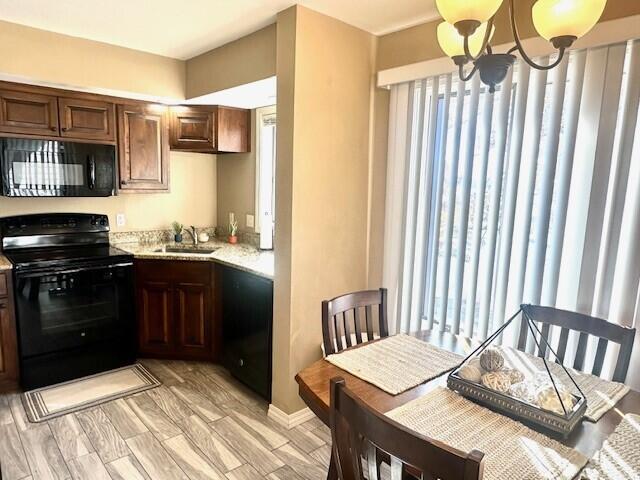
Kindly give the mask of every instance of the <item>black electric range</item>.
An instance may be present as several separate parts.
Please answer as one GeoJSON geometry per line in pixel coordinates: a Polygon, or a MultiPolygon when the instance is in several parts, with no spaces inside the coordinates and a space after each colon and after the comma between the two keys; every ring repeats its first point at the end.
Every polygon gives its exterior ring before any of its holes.
{"type": "Polygon", "coordinates": [[[133,272],[133,259],[131,255],[109,245],[109,223],[106,215],[69,213],[25,215],[0,219],[0,231],[3,253],[13,263],[14,289],[19,348],[21,385],[25,390],[61,382],[129,364],[135,360],[136,347],[133,272]]]}

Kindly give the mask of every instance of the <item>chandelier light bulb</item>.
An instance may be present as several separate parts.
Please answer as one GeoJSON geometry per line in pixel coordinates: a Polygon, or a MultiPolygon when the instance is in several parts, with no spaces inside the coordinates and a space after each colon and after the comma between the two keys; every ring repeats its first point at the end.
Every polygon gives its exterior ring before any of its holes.
{"type": "MultiPolygon", "coordinates": [[[[440,46],[447,56],[452,57],[465,57],[464,44],[464,38],[453,25],[445,21],[439,24],[437,31],[437,37],[440,46]]],[[[485,35],[488,24],[485,21],[468,39],[470,53],[474,56],[480,55],[485,35]]],[[[496,28],[492,26],[492,30],[490,34],[489,41],[490,41],[496,28]]]]}
{"type": "Polygon", "coordinates": [[[502,3],[502,0],[436,0],[436,5],[439,12],[445,21],[455,26],[460,22],[471,22],[477,26],[489,20],[495,14],[502,3]]]}
{"type": "Polygon", "coordinates": [[[579,38],[586,34],[598,21],[606,4],[606,0],[539,0],[532,6],[532,19],[537,32],[544,38],[549,41],[563,37],[579,38]]]}

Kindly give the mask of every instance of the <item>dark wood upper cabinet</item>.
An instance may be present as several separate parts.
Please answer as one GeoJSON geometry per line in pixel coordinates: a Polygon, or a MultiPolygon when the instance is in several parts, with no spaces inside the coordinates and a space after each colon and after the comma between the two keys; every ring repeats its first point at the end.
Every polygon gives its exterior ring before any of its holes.
{"type": "Polygon", "coordinates": [[[7,133],[46,136],[59,136],[58,121],[58,112],[57,97],[53,95],[48,95],[7,90],[0,90],[0,131],[7,133]]]}
{"type": "Polygon", "coordinates": [[[217,107],[217,150],[221,153],[242,153],[249,152],[251,148],[250,136],[251,130],[250,126],[251,120],[251,114],[250,110],[227,107],[217,107]]]}
{"type": "Polygon", "coordinates": [[[171,108],[170,144],[171,149],[193,151],[209,152],[215,150],[215,137],[214,133],[215,117],[213,109],[208,110],[204,108],[179,106],[171,108]]]}
{"type": "Polygon", "coordinates": [[[169,133],[167,108],[161,105],[143,104],[117,105],[118,137],[120,190],[137,192],[148,191],[169,191],[169,133]]]}
{"type": "Polygon", "coordinates": [[[107,142],[115,142],[115,111],[114,104],[110,102],[92,100],[77,98],[58,98],[58,102],[60,117],[60,129],[62,137],[67,137],[81,139],[99,140],[107,142]]]}
{"type": "Polygon", "coordinates": [[[171,149],[207,153],[244,153],[250,151],[250,128],[251,114],[249,110],[229,107],[211,106],[177,106],[171,108],[171,149]]]}

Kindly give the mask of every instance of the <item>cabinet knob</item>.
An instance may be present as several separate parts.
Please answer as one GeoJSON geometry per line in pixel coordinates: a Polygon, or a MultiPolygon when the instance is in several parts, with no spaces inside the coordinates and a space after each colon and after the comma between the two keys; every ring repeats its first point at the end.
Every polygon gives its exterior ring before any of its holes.
{"type": "Polygon", "coordinates": [[[65,132],[69,130],[68,129],[67,127],[63,127],[62,126],[61,131],[65,132]]]}
{"type": "Polygon", "coordinates": [[[239,361],[239,366],[242,367],[244,366],[244,361],[245,360],[241,359],[239,361]]]}
{"type": "Polygon", "coordinates": [[[57,126],[51,126],[50,129],[52,131],[56,131],[58,130],[57,126]]]}

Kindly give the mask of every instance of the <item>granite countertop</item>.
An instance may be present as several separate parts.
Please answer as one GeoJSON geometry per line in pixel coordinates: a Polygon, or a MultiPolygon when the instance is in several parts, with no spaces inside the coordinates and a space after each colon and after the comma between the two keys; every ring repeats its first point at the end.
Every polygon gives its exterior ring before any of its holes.
{"type": "Polygon", "coordinates": [[[192,243],[172,243],[147,242],[115,243],[114,246],[130,253],[136,258],[147,259],[187,260],[192,261],[213,261],[246,271],[272,280],[274,276],[274,258],[273,251],[262,251],[252,246],[244,244],[231,245],[214,239],[200,244],[195,248],[204,249],[215,249],[214,253],[176,253],[163,251],[167,247],[181,247],[194,248],[192,243]]]}
{"type": "Polygon", "coordinates": [[[7,258],[0,253],[0,271],[4,270],[8,270],[12,269],[12,265],[7,258]]]}

